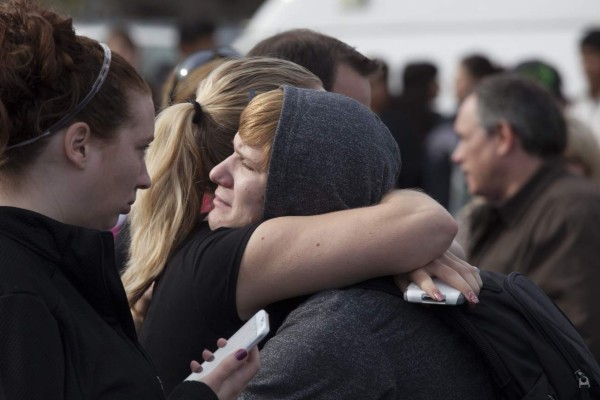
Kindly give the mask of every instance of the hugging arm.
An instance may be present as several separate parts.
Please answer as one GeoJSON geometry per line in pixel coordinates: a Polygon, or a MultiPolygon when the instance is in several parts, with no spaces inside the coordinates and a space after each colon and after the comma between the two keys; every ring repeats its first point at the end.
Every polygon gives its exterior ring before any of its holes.
{"type": "Polygon", "coordinates": [[[357,283],[375,277],[402,274],[424,266],[442,256],[451,245],[457,230],[456,223],[449,213],[435,201],[425,194],[410,190],[398,190],[390,193],[378,205],[313,216],[275,218],[262,223],[251,236],[242,259],[237,286],[237,305],[240,318],[246,319],[259,309],[278,300],[357,283]]]}

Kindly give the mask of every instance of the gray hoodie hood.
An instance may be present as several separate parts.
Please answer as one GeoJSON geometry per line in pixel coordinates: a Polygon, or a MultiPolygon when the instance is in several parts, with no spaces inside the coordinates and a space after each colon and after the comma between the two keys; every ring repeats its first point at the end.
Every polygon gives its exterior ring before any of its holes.
{"type": "Polygon", "coordinates": [[[328,92],[284,86],[284,103],[273,143],[264,206],[264,218],[268,219],[280,216],[315,215],[339,210],[366,206],[378,203],[386,192],[393,188],[400,170],[400,153],[397,145],[387,128],[378,117],[362,104],[346,96],[328,92]]]}

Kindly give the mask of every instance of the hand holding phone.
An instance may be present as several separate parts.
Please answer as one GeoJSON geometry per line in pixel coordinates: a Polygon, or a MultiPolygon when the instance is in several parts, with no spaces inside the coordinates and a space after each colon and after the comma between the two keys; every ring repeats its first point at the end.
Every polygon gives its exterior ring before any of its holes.
{"type": "Polygon", "coordinates": [[[199,380],[217,367],[221,361],[229,355],[243,348],[248,352],[262,340],[266,337],[270,329],[268,315],[264,310],[260,310],[251,318],[233,335],[227,340],[227,344],[223,347],[215,351],[213,355],[214,357],[212,361],[206,361],[201,364],[202,372],[195,372],[189,375],[185,380],[199,380]]]}
{"type": "Polygon", "coordinates": [[[462,293],[458,290],[450,286],[437,278],[433,278],[434,283],[441,293],[443,297],[443,301],[438,301],[431,297],[416,284],[411,282],[404,293],[404,299],[409,302],[418,303],[444,305],[456,305],[464,303],[465,299],[462,293]]]}

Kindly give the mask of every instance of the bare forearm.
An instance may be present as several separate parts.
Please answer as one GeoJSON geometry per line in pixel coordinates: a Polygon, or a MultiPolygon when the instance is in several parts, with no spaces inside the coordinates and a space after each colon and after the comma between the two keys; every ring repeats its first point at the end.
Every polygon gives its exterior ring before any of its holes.
{"type": "Polygon", "coordinates": [[[258,227],[251,238],[243,257],[238,284],[238,308],[241,316],[248,315],[258,308],[277,300],[331,288],[340,287],[374,277],[399,274],[419,268],[444,254],[451,244],[457,229],[454,219],[434,200],[419,192],[403,190],[388,194],[379,205],[309,217],[286,217],[270,220],[258,227]]]}
{"type": "Polygon", "coordinates": [[[394,237],[405,248],[392,248],[392,254],[389,255],[390,260],[394,259],[401,264],[391,273],[400,273],[410,271],[422,266],[441,256],[449,248],[454,249],[453,241],[458,229],[457,223],[449,213],[438,203],[428,196],[420,192],[412,190],[402,190],[392,192],[383,199],[382,204],[391,206],[389,215],[382,214],[380,226],[388,228],[390,237],[394,237]]]}

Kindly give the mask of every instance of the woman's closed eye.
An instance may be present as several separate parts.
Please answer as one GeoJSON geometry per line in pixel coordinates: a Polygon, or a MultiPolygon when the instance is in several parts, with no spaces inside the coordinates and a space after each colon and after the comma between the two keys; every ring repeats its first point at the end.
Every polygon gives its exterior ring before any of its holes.
{"type": "Polygon", "coordinates": [[[244,160],[242,158],[241,162],[242,166],[246,169],[250,171],[255,171],[255,169],[251,166],[244,160]]]}

